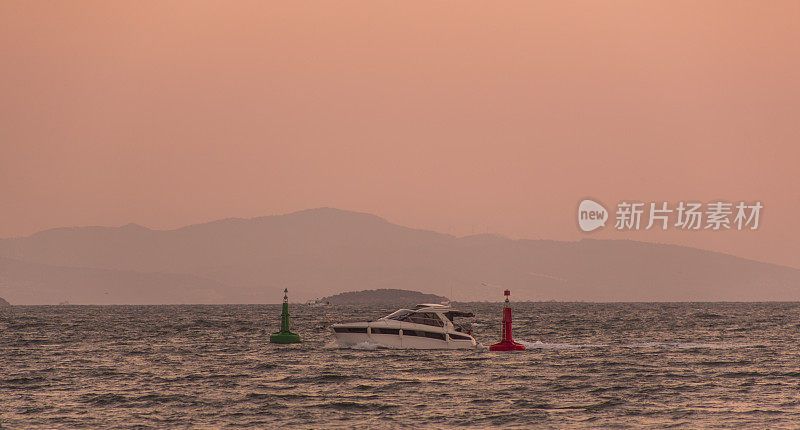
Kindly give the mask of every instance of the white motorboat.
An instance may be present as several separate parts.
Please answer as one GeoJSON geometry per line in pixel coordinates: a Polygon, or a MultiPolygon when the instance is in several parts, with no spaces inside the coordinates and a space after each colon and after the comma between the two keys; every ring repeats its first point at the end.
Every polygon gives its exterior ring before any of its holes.
{"type": "Polygon", "coordinates": [[[376,321],[333,324],[332,329],[339,345],[344,346],[352,346],[362,344],[371,344],[397,348],[420,349],[470,349],[475,348],[479,345],[472,336],[468,328],[454,321],[457,317],[474,317],[472,313],[459,311],[448,306],[436,304],[421,304],[411,309],[401,309],[376,321]]]}

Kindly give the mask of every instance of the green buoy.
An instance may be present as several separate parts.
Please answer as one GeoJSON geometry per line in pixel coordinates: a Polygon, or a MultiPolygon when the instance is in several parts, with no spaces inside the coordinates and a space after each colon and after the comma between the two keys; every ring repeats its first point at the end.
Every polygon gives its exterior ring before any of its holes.
{"type": "Polygon", "coordinates": [[[301,340],[299,335],[290,331],[290,317],[288,307],[288,289],[285,289],[281,317],[281,327],[279,332],[271,334],[270,339],[271,343],[287,344],[292,343],[299,343],[301,340]]]}

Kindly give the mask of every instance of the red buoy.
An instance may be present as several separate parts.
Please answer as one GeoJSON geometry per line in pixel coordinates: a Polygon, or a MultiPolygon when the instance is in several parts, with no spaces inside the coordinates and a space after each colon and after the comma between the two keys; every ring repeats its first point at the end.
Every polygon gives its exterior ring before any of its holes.
{"type": "Polygon", "coordinates": [[[505,290],[504,294],[506,297],[503,313],[501,342],[491,345],[489,349],[491,351],[506,351],[525,350],[526,348],[524,345],[514,342],[512,334],[512,317],[509,299],[510,294],[510,290],[505,290]]]}

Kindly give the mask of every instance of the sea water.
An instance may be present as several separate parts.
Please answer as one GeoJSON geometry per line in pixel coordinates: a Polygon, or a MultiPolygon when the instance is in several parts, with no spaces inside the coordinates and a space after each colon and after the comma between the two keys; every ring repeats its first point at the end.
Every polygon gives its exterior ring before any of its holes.
{"type": "MultiPolygon", "coordinates": [[[[329,327],[335,322],[378,318],[396,309],[378,306],[291,306],[293,330],[302,336],[303,344],[271,345],[267,337],[279,327],[280,305],[158,306],[18,306],[0,315],[0,428],[129,428],[200,427],[321,428],[606,427],[707,426],[776,428],[800,426],[800,303],[664,303],[597,304],[583,303],[514,303],[514,337],[529,348],[522,352],[491,352],[487,350],[429,351],[386,349],[373,346],[349,349],[337,348],[329,327]]],[[[502,303],[463,303],[457,307],[475,313],[473,335],[486,346],[499,340],[502,303]]]]}

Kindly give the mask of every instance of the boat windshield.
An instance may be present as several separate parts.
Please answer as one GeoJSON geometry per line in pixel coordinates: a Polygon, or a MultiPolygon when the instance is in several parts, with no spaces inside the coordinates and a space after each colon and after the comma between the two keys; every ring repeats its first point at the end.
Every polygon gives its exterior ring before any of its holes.
{"type": "Polygon", "coordinates": [[[397,320],[400,321],[404,320],[407,316],[413,313],[413,311],[406,309],[401,309],[385,317],[387,319],[397,320]]]}
{"type": "Polygon", "coordinates": [[[441,327],[444,325],[442,320],[434,313],[430,312],[416,312],[411,310],[407,310],[399,310],[385,318],[388,319],[426,325],[441,327]]]}

